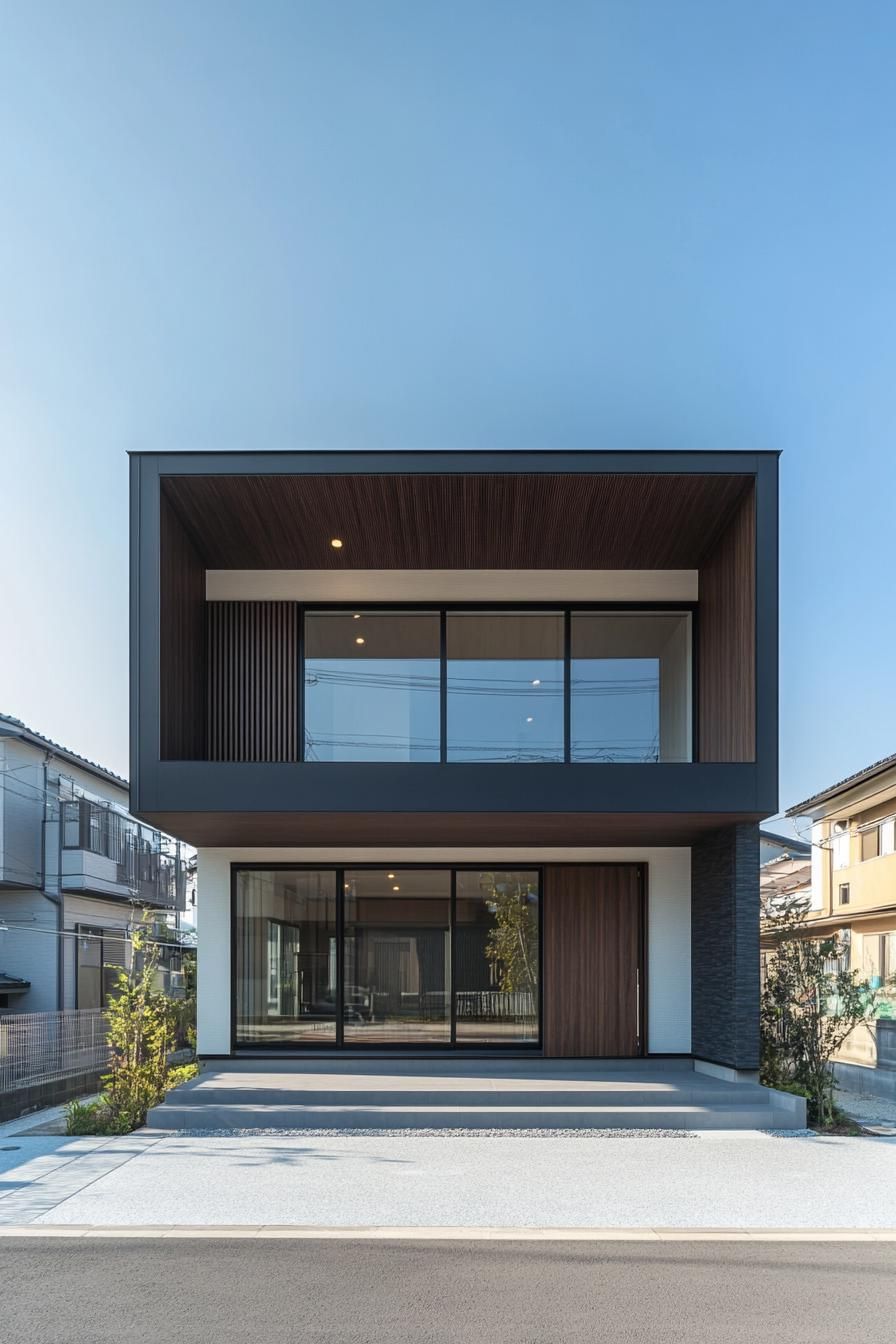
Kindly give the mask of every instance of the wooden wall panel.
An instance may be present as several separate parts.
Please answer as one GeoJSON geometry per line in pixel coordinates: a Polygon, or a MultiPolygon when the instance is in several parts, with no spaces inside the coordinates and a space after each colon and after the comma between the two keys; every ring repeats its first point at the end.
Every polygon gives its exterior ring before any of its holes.
{"type": "Polygon", "coordinates": [[[716,762],[748,762],[756,759],[756,690],[755,661],[756,587],[756,526],[754,489],[749,490],[701,568],[699,575],[698,684],[699,761],[716,762]]]}
{"type": "Polygon", "coordinates": [[[210,761],[293,762],[300,759],[298,729],[299,697],[299,609],[293,602],[208,602],[208,744],[210,761]]]}
{"type": "Polygon", "coordinates": [[[205,565],[170,501],[163,492],[160,502],[160,755],[162,760],[202,760],[206,758],[206,645],[205,622],[205,565]]]}
{"type": "Polygon", "coordinates": [[[640,1033],[638,983],[641,952],[642,899],[638,865],[549,866],[544,873],[543,968],[543,1048],[547,1057],[632,1057],[638,1055],[640,1033]]]}

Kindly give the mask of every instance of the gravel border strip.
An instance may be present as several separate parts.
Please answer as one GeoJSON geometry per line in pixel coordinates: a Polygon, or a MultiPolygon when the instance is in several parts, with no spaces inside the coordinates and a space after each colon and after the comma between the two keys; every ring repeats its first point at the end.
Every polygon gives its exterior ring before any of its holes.
{"type": "Polygon", "coordinates": [[[321,1138],[361,1137],[366,1138],[433,1138],[444,1137],[483,1138],[642,1138],[685,1139],[698,1137],[697,1132],[680,1129],[674,1130],[639,1128],[462,1128],[433,1128],[429,1127],[401,1128],[292,1128],[194,1129],[155,1131],[164,1137],[298,1137],[321,1138]]]}

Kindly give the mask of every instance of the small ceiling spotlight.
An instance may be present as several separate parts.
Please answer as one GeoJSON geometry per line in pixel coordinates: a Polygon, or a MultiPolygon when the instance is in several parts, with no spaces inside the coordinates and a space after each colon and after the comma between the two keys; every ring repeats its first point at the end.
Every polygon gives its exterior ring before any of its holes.
{"type": "Polygon", "coordinates": [[[386,877],[390,880],[394,880],[395,876],[395,872],[389,872],[386,877]]]}
{"type": "Polygon", "coordinates": [[[354,613],[352,618],[356,620],[361,618],[361,617],[360,613],[354,613]]]}
{"type": "Polygon", "coordinates": [[[397,885],[393,885],[393,888],[392,888],[394,892],[398,892],[400,889],[399,885],[395,884],[397,885]]]}
{"type": "Polygon", "coordinates": [[[364,645],[365,641],[364,637],[358,636],[355,640],[356,645],[364,645]]]}
{"type": "Polygon", "coordinates": [[[540,686],[541,684],[541,679],[537,678],[532,680],[531,684],[534,686],[540,686]]]}
{"type": "Polygon", "coordinates": [[[339,550],[343,547],[343,543],[341,539],[337,538],[333,538],[330,543],[332,548],[339,550]]]}
{"type": "Polygon", "coordinates": [[[534,720],[533,716],[527,716],[526,721],[528,723],[532,723],[534,720]]]}

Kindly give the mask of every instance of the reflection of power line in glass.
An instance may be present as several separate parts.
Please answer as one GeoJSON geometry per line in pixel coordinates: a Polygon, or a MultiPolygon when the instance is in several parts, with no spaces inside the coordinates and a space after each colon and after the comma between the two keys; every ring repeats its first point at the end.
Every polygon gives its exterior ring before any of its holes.
{"type": "MultiPolygon", "coordinates": [[[[404,754],[410,751],[425,751],[438,747],[438,739],[408,738],[396,734],[370,733],[358,735],[324,733],[314,735],[306,734],[306,750],[337,748],[341,749],[352,748],[370,751],[393,751],[404,754]]],[[[657,761],[658,756],[658,741],[654,738],[576,739],[572,744],[576,760],[631,762],[657,761]]],[[[542,761],[557,761],[557,748],[549,744],[532,743],[524,749],[514,743],[498,742],[451,741],[452,755],[465,755],[475,760],[542,761]]]]}
{"type": "MultiPolygon", "coordinates": [[[[364,687],[439,692],[440,680],[438,675],[412,675],[322,668],[307,672],[305,680],[306,688],[324,684],[360,686],[364,687]]],[[[539,687],[533,687],[531,679],[495,678],[465,678],[450,676],[447,680],[447,690],[458,694],[519,695],[546,697],[563,696],[563,683],[559,680],[541,679],[539,687]]],[[[574,679],[571,683],[572,692],[577,696],[602,696],[658,694],[660,681],[655,677],[635,678],[584,680],[574,679]]]]}

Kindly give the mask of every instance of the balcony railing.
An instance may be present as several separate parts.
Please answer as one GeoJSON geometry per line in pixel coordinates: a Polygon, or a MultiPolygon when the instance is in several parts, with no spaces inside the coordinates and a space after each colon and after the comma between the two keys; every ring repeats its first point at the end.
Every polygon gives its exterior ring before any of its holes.
{"type": "Polygon", "coordinates": [[[147,907],[182,911],[185,907],[186,873],[182,845],[109,805],[85,797],[61,802],[62,854],[61,882],[65,889],[90,891],[103,895],[120,896],[147,907]]]}

